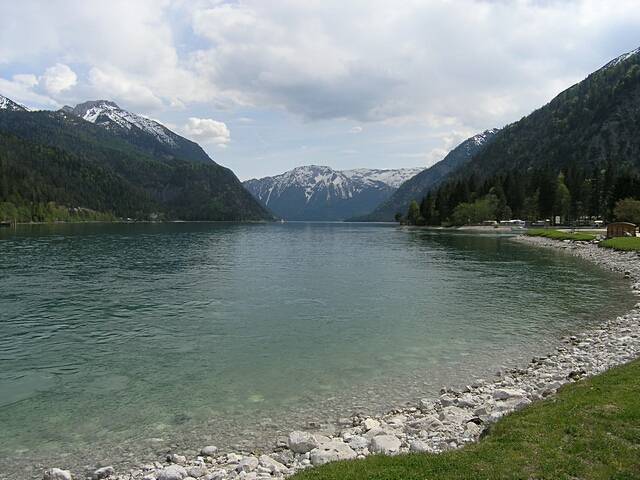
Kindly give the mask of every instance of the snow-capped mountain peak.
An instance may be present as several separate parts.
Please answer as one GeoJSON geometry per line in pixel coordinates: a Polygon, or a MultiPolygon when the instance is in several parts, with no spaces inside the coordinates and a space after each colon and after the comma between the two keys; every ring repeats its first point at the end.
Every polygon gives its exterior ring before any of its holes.
{"type": "Polygon", "coordinates": [[[89,122],[109,128],[117,127],[128,130],[137,129],[154,137],[160,142],[173,147],[176,145],[176,135],[161,124],[155,121],[140,115],[129,112],[121,108],[115,102],[104,100],[83,102],[72,109],[64,106],[63,110],[74,114],[89,122]]]}
{"type": "Polygon", "coordinates": [[[280,193],[285,189],[294,186],[304,188],[307,202],[321,190],[333,189],[335,195],[341,198],[350,198],[359,193],[364,189],[381,184],[392,188],[396,188],[405,181],[420,172],[423,169],[418,167],[412,168],[383,170],[379,169],[368,169],[364,168],[339,171],[327,166],[310,165],[295,168],[280,175],[265,178],[258,181],[268,181],[271,185],[269,193],[265,199],[265,203],[269,204],[269,197],[274,193],[280,193]]]}
{"type": "Polygon", "coordinates": [[[244,182],[245,187],[266,206],[284,218],[300,220],[333,220],[349,218],[361,213],[365,213],[394,192],[401,183],[420,172],[422,168],[413,168],[386,170],[365,168],[340,171],[327,166],[309,165],[295,168],[282,174],[244,182]]]}
{"type": "Polygon", "coordinates": [[[19,104],[4,96],[0,95],[0,110],[19,111],[28,111],[27,108],[19,104]]]}

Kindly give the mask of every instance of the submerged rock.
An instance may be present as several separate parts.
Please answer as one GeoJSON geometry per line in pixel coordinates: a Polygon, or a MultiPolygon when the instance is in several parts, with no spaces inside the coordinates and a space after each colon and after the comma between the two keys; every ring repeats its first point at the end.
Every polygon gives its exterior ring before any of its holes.
{"type": "Polygon", "coordinates": [[[218,447],[211,445],[202,448],[200,452],[202,456],[210,456],[212,457],[216,455],[218,451],[218,447]]]}
{"type": "Polygon", "coordinates": [[[167,456],[167,461],[173,463],[181,465],[185,465],[187,460],[185,456],[176,454],[175,453],[167,456]]]}
{"type": "Polygon", "coordinates": [[[111,466],[107,466],[98,469],[93,472],[91,476],[91,480],[99,480],[107,478],[115,473],[114,468],[111,466]]]}

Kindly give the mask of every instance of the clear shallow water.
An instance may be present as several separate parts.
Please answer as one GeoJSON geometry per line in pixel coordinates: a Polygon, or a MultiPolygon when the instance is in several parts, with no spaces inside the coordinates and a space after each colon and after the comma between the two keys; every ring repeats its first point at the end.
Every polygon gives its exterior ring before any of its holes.
{"type": "Polygon", "coordinates": [[[461,384],[551,349],[558,337],[628,309],[633,303],[624,280],[570,256],[517,244],[504,237],[405,230],[386,225],[289,223],[257,225],[196,224],[39,226],[0,231],[0,470],[3,478],[39,478],[43,466],[73,467],[79,472],[105,462],[117,464],[153,460],[173,446],[183,453],[210,444],[250,448],[270,446],[279,434],[312,421],[329,422],[357,411],[373,412],[414,399],[435,394],[442,384],[461,384]]]}

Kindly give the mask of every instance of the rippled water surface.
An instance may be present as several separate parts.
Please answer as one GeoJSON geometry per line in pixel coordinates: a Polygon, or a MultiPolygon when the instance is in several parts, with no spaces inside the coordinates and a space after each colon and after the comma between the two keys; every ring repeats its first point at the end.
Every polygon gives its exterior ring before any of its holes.
{"type": "Polygon", "coordinates": [[[433,393],[443,384],[460,384],[550,349],[560,336],[621,312],[633,303],[622,279],[569,256],[517,244],[506,237],[441,233],[371,224],[319,224],[291,223],[244,225],[204,224],[39,226],[0,230],[0,478],[39,478],[43,466],[70,467],[81,473],[104,462],[123,465],[156,458],[172,447],[186,453],[208,443],[246,449],[269,446],[281,432],[313,421],[329,423],[357,411],[373,412],[433,393]]]}

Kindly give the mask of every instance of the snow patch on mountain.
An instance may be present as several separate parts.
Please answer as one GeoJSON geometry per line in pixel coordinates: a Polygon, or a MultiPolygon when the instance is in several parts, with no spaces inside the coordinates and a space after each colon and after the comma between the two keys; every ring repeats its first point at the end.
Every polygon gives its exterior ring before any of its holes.
{"type": "Polygon", "coordinates": [[[603,68],[608,68],[613,67],[630,58],[640,53],[640,47],[637,48],[629,52],[623,54],[607,63],[603,68]]]}
{"type": "Polygon", "coordinates": [[[483,132],[475,135],[469,140],[472,140],[475,144],[479,146],[484,144],[489,139],[493,137],[499,130],[498,128],[494,128],[492,129],[486,130],[483,132]]]}
{"type": "Polygon", "coordinates": [[[369,169],[363,168],[359,169],[347,170],[342,171],[341,173],[351,180],[365,182],[363,183],[380,182],[394,188],[398,188],[403,183],[410,178],[421,172],[425,168],[421,167],[413,167],[415,168],[391,169],[369,169]]]}
{"type": "Polygon", "coordinates": [[[4,96],[0,95],[0,110],[19,111],[28,111],[27,108],[19,104],[4,96]]]}
{"type": "Polygon", "coordinates": [[[173,147],[176,146],[175,134],[159,123],[146,117],[129,112],[121,108],[113,102],[104,100],[88,102],[77,105],[72,112],[89,122],[109,128],[115,126],[129,130],[136,128],[155,137],[158,141],[173,147]]]}

